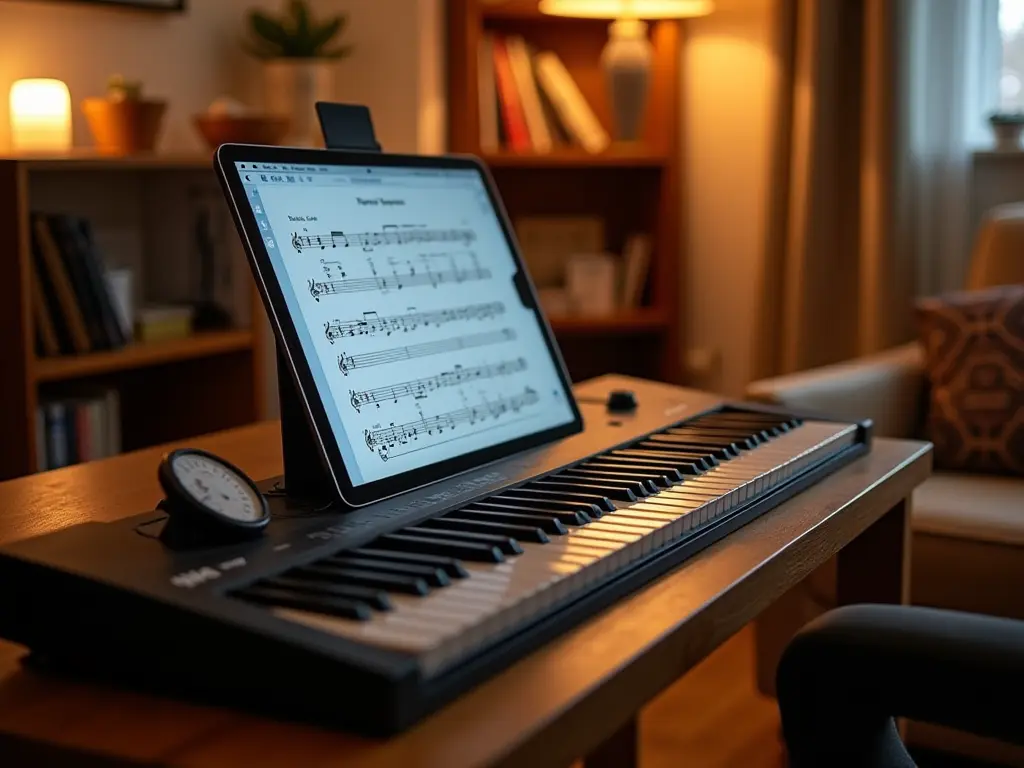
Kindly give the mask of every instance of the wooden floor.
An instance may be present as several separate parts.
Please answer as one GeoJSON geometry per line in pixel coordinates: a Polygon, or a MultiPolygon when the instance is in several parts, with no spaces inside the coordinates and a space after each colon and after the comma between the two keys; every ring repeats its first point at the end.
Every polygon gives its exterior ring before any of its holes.
{"type": "Polygon", "coordinates": [[[736,768],[781,768],[785,765],[779,735],[779,718],[774,700],[761,696],[755,689],[753,628],[748,626],[680,681],[666,691],[645,710],[641,722],[641,768],[736,768]]]}

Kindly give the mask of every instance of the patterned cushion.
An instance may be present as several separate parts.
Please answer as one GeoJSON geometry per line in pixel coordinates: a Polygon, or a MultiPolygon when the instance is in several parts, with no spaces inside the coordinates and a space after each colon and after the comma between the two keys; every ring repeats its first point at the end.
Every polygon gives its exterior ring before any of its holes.
{"type": "Polygon", "coordinates": [[[930,389],[927,436],[935,445],[934,458],[936,468],[946,470],[1024,475],[1024,284],[944,295],[920,301],[916,308],[930,389]]]}

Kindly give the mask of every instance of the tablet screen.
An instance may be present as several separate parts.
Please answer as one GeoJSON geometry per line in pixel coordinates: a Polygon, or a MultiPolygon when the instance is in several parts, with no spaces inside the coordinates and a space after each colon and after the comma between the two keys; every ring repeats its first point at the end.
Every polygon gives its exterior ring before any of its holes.
{"type": "Polygon", "coordinates": [[[570,423],[576,415],[535,311],[524,303],[514,279],[518,266],[480,171],[472,167],[444,168],[339,165],[235,164],[353,487],[374,482],[570,423]]]}

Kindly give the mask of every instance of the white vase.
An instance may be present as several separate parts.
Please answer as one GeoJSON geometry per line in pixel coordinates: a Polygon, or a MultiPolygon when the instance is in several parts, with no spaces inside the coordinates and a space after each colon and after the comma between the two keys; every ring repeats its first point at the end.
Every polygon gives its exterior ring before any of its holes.
{"type": "Polygon", "coordinates": [[[609,30],[609,40],[602,53],[601,62],[607,80],[614,124],[615,138],[624,141],[635,141],[641,138],[641,132],[646,108],[653,52],[653,48],[648,39],[646,23],[633,19],[621,19],[611,24],[609,30]]]}
{"type": "Polygon", "coordinates": [[[264,65],[265,108],[269,113],[288,118],[290,122],[289,132],[281,143],[294,146],[323,146],[323,141],[314,106],[317,101],[333,101],[335,97],[335,62],[327,59],[276,59],[267,61],[264,65]]]}

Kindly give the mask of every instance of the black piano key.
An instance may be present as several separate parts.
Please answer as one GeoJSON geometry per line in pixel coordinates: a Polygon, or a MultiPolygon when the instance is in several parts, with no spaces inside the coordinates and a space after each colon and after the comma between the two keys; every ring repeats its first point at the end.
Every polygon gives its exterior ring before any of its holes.
{"type": "Polygon", "coordinates": [[[561,508],[557,505],[549,504],[533,499],[527,499],[520,501],[511,499],[503,502],[493,501],[476,502],[467,508],[474,510],[495,511],[501,513],[521,513],[546,517],[555,520],[561,524],[573,526],[582,526],[592,521],[592,516],[578,507],[574,509],[561,508]]]}
{"type": "Polygon", "coordinates": [[[667,463],[653,463],[636,458],[630,461],[622,457],[613,460],[604,458],[590,460],[579,466],[586,469],[599,469],[630,474],[669,484],[682,481],[686,476],[677,468],[667,463]]]}
{"type": "Polygon", "coordinates": [[[727,460],[739,454],[728,449],[720,449],[708,446],[703,449],[698,449],[681,442],[670,436],[668,440],[657,441],[652,438],[635,444],[629,448],[613,452],[613,456],[624,452],[649,451],[671,455],[679,460],[691,462],[701,467],[706,468],[717,465],[720,460],[727,460]]]}
{"type": "Polygon", "coordinates": [[[531,482],[531,487],[560,494],[564,491],[576,491],[581,490],[599,494],[610,499],[616,499],[622,501],[633,502],[637,500],[637,495],[627,487],[621,487],[607,482],[579,483],[549,479],[531,482]]]}
{"type": "Polygon", "coordinates": [[[655,439],[666,437],[675,437],[684,439],[696,445],[724,447],[730,447],[738,449],[751,449],[757,446],[755,439],[743,436],[721,435],[714,434],[710,431],[700,431],[690,428],[680,428],[678,429],[671,429],[660,435],[651,436],[655,439]]]}
{"type": "Polygon", "coordinates": [[[504,554],[514,555],[523,553],[522,546],[513,538],[492,534],[475,533],[455,530],[450,528],[445,530],[440,530],[424,527],[415,526],[402,529],[402,533],[422,537],[444,539],[463,540],[495,546],[504,554]]]}
{"type": "Polygon", "coordinates": [[[797,427],[802,423],[801,419],[789,415],[763,412],[734,410],[726,410],[714,415],[714,419],[739,423],[767,424],[787,430],[791,430],[797,427]]]}
{"type": "Polygon", "coordinates": [[[369,558],[383,560],[391,562],[407,562],[432,566],[442,569],[452,578],[467,578],[469,573],[461,562],[454,558],[412,552],[389,550],[385,548],[377,548],[373,542],[363,547],[344,552],[362,558],[369,558]]]}
{"type": "Polygon", "coordinates": [[[700,432],[711,434],[717,436],[730,436],[745,439],[752,439],[759,444],[766,442],[772,438],[772,434],[768,430],[753,425],[739,426],[700,423],[691,426],[700,432]]]}
{"type": "Polygon", "coordinates": [[[338,597],[364,603],[377,610],[384,611],[390,610],[392,606],[389,597],[385,591],[372,588],[328,583],[318,581],[280,577],[273,577],[261,581],[258,585],[276,589],[338,597]]]}
{"type": "Polygon", "coordinates": [[[718,461],[707,454],[698,454],[689,452],[665,450],[656,450],[645,448],[619,450],[601,457],[597,461],[612,461],[617,463],[645,462],[658,467],[668,466],[685,475],[700,474],[718,465],[718,461]]]}
{"type": "Polygon", "coordinates": [[[364,621],[372,618],[372,609],[364,603],[344,598],[305,594],[283,590],[255,586],[234,592],[233,595],[245,601],[264,605],[294,609],[364,621]]]}
{"type": "Polygon", "coordinates": [[[645,441],[636,445],[639,447],[656,448],[660,446],[675,446],[690,451],[705,453],[719,459],[729,459],[737,457],[742,449],[738,446],[730,444],[726,445],[712,445],[706,442],[700,443],[690,438],[667,434],[653,434],[645,441]]]}
{"type": "Polygon", "coordinates": [[[431,587],[442,587],[449,586],[451,582],[447,574],[443,569],[433,566],[417,564],[391,562],[369,558],[360,558],[355,556],[342,554],[332,557],[320,562],[334,566],[360,569],[375,572],[422,577],[431,587]]]}
{"type": "Polygon", "coordinates": [[[428,583],[422,578],[414,576],[392,574],[353,568],[314,564],[295,568],[287,572],[287,576],[344,584],[382,589],[388,591],[416,595],[425,595],[430,591],[428,583]]]}
{"type": "Polygon", "coordinates": [[[633,475],[619,474],[612,472],[602,472],[598,470],[581,470],[573,468],[557,474],[549,479],[561,481],[607,484],[629,489],[638,497],[643,497],[657,492],[658,488],[654,486],[649,486],[644,480],[633,475]]]}
{"type": "Polygon", "coordinates": [[[537,488],[535,480],[527,486],[519,487],[502,494],[495,498],[540,498],[547,501],[558,501],[583,510],[593,517],[600,517],[601,513],[616,511],[616,507],[608,497],[601,493],[585,492],[581,489],[570,491],[562,491],[555,493],[549,488],[537,488]]]}
{"type": "Polygon", "coordinates": [[[599,477],[611,477],[635,480],[643,484],[648,491],[655,492],[661,488],[672,486],[673,482],[664,472],[660,473],[655,469],[636,466],[624,466],[608,465],[590,462],[566,470],[569,474],[599,477]]]}
{"type": "Polygon", "coordinates": [[[505,536],[518,540],[536,543],[547,543],[551,540],[540,527],[536,526],[469,519],[460,513],[454,516],[444,516],[421,522],[420,526],[442,530],[463,531],[477,533],[488,533],[505,536]]]}
{"type": "Polygon", "coordinates": [[[739,429],[747,427],[759,430],[771,436],[777,436],[790,430],[789,425],[776,419],[760,420],[734,419],[728,416],[716,416],[712,418],[703,418],[695,422],[697,426],[702,427],[712,426],[717,428],[722,427],[733,429],[739,429]]]}
{"type": "Polygon", "coordinates": [[[493,545],[452,538],[446,539],[400,533],[381,536],[377,541],[380,545],[388,548],[456,558],[469,561],[482,562],[503,562],[505,558],[500,548],[493,545]]]}
{"type": "MultiPolygon", "coordinates": [[[[478,508],[474,505],[459,510],[455,514],[460,518],[520,526],[536,527],[548,534],[559,535],[566,535],[569,531],[556,515],[533,514],[528,511],[517,512],[478,508]]],[[[572,522],[574,525],[583,523],[572,522]]]]}

